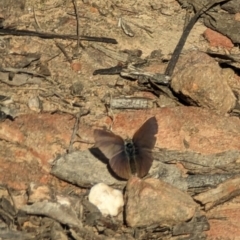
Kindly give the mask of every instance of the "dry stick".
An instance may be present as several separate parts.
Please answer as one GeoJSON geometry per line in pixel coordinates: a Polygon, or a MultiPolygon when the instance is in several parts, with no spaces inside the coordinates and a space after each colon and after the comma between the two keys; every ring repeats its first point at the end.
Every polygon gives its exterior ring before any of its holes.
{"type": "Polygon", "coordinates": [[[38,77],[41,77],[45,79],[52,84],[54,84],[53,80],[50,78],[46,76],[30,70],[27,70],[23,68],[1,68],[0,66],[0,71],[3,72],[18,73],[23,73],[38,77]]]}
{"type": "Polygon", "coordinates": [[[66,51],[65,51],[65,48],[69,47],[72,43],[69,44],[65,46],[62,45],[64,44],[58,43],[56,40],[55,42],[56,46],[60,48],[60,52],[51,57],[44,62],[48,62],[59,56],[62,52],[65,56],[66,57],[67,56],[68,57],[67,59],[69,62],[69,59],[71,62],[72,60],[71,58],[71,61],[70,58],[67,54],[66,51]],[[63,49],[61,49],[61,46],[63,46],[63,49]],[[60,44],[60,46],[56,45],[59,44],[60,44]],[[65,53],[64,54],[64,50],[65,52],[65,53]],[[65,55],[65,54],[66,53],[66,54],[67,55],[65,55]]]}
{"type": "Polygon", "coordinates": [[[80,112],[76,114],[76,120],[74,126],[74,127],[71,138],[69,147],[67,152],[70,153],[73,151],[73,142],[76,135],[77,131],[79,127],[80,118],[81,116],[81,112],[80,112]]]}
{"type": "Polygon", "coordinates": [[[85,109],[85,112],[84,110],[80,110],[80,112],[76,114],[76,120],[74,126],[74,127],[71,138],[68,150],[67,149],[67,153],[71,153],[73,150],[73,144],[77,131],[78,130],[81,116],[83,116],[89,114],[90,111],[85,109]]]}
{"type": "MultiPolygon", "coordinates": [[[[59,39],[70,39],[77,40],[78,38],[78,36],[74,35],[68,35],[60,34],[48,33],[32,31],[25,30],[7,29],[1,29],[0,27],[0,36],[8,35],[19,36],[33,36],[48,39],[58,38],[59,39]]],[[[108,43],[117,44],[117,43],[116,39],[103,37],[97,37],[83,36],[79,36],[79,39],[83,41],[88,41],[103,42],[108,43]]]]}
{"type": "Polygon", "coordinates": [[[198,19],[204,12],[208,10],[216,4],[223,2],[230,1],[228,0],[218,0],[209,3],[196,12],[196,13],[192,18],[184,30],[180,39],[173,53],[171,58],[165,71],[165,75],[170,76],[172,76],[174,69],[179,58],[181,52],[188,36],[191,30],[198,19]]]}
{"type": "Polygon", "coordinates": [[[56,42],[55,41],[56,46],[60,49],[66,58],[69,63],[71,64],[72,63],[72,59],[68,56],[67,52],[66,52],[64,47],[63,44],[56,42]]]}
{"type": "Polygon", "coordinates": [[[41,77],[51,82],[52,82],[52,80],[44,75],[42,74],[40,74],[34,71],[28,70],[24,68],[1,68],[0,66],[0,71],[3,72],[21,73],[23,73],[31,75],[38,77],[41,77]]]}
{"type": "Polygon", "coordinates": [[[41,29],[40,25],[36,17],[35,9],[33,5],[33,9],[34,19],[38,28],[41,29]]]}
{"type": "Polygon", "coordinates": [[[80,30],[79,17],[77,6],[76,0],[72,0],[74,7],[76,17],[77,25],[77,38],[78,36],[77,43],[77,53],[79,53],[80,39],[80,35],[79,37],[80,33],[80,30]]]}
{"type": "Polygon", "coordinates": [[[17,208],[15,202],[13,198],[12,193],[8,187],[7,185],[6,187],[7,191],[10,198],[12,202],[12,204],[14,208],[15,214],[17,213],[17,208]]]}

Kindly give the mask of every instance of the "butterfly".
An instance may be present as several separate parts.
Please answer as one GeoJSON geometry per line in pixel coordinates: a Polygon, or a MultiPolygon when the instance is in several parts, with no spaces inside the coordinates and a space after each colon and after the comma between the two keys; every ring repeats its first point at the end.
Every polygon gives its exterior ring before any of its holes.
{"type": "Polygon", "coordinates": [[[152,154],[152,150],[155,146],[156,140],[155,134],[157,134],[158,130],[158,126],[157,121],[155,117],[150,117],[135,133],[132,139],[127,139],[125,140],[120,136],[108,131],[104,130],[95,129],[94,131],[95,147],[100,149],[100,150],[109,160],[109,164],[114,173],[118,176],[123,179],[129,179],[132,175],[136,175],[140,178],[144,177],[148,172],[152,164],[153,158],[152,154]]]}

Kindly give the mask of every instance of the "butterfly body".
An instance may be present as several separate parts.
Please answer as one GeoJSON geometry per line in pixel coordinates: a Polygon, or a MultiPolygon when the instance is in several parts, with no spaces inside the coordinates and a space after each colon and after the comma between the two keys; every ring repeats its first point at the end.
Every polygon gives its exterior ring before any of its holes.
{"type": "Polygon", "coordinates": [[[102,153],[109,159],[109,164],[112,170],[120,177],[124,179],[129,179],[133,174],[141,178],[145,176],[148,172],[152,164],[153,159],[152,154],[152,150],[155,144],[156,140],[155,134],[157,133],[158,129],[156,118],[153,117],[149,119],[137,130],[132,139],[128,139],[124,140],[120,136],[108,131],[95,129],[94,133],[95,143],[95,147],[99,148],[102,153]]]}
{"type": "Polygon", "coordinates": [[[129,164],[132,176],[133,175],[137,175],[137,165],[136,160],[137,152],[137,148],[135,147],[133,142],[132,139],[126,139],[125,142],[125,152],[128,159],[129,164]]]}

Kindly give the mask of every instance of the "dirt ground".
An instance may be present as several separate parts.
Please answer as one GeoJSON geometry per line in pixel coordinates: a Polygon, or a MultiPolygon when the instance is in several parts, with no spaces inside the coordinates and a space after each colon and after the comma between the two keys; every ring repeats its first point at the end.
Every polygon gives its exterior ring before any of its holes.
{"type": "MultiPolygon", "coordinates": [[[[85,132],[91,131],[91,126],[105,124],[101,118],[108,115],[112,117],[118,111],[112,112],[106,108],[106,99],[112,96],[128,96],[156,98],[153,94],[147,91],[141,91],[136,81],[124,79],[117,75],[92,75],[95,70],[113,67],[122,64],[118,56],[110,57],[106,49],[112,50],[120,54],[127,50],[141,50],[143,58],[147,57],[155,50],[160,50],[161,61],[157,61],[148,67],[148,71],[163,73],[174,49],[183,31],[185,22],[186,12],[175,0],[152,1],[120,0],[109,1],[99,0],[76,0],[79,17],[79,35],[112,38],[117,39],[117,44],[105,43],[96,43],[89,41],[80,41],[79,49],[76,40],[46,39],[29,36],[0,36],[0,66],[4,69],[26,69],[25,76],[18,72],[13,73],[13,80],[2,71],[0,77],[0,95],[7,96],[10,100],[11,115],[16,116],[17,121],[7,120],[0,123],[0,148],[1,152],[0,161],[1,174],[0,179],[0,184],[24,195],[31,182],[39,184],[48,184],[57,191],[66,192],[75,191],[76,194],[85,194],[86,190],[77,187],[60,180],[49,174],[52,160],[60,154],[66,153],[69,145],[75,120],[75,115],[80,112],[85,113],[80,122],[90,129],[80,129],[78,133],[85,130],[84,139],[79,138],[73,145],[74,150],[83,150],[91,147],[94,142],[85,132]],[[130,30],[119,27],[119,19],[126,23],[130,30]],[[59,48],[56,44],[61,44],[65,53],[59,48]]],[[[69,34],[76,35],[77,25],[73,1],[59,0],[1,0],[0,5],[0,17],[4,19],[4,25],[13,28],[61,34],[69,34]]],[[[183,50],[182,54],[192,50],[206,51],[208,49],[221,52],[227,51],[238,52],[238,48],[231,45],[231,41],[220,35],[216,36],[205,27],[200,19],[195,25],[188,38],[183,50]]],[[[24,201],[25,197],[20,200],[24,201]]]]}

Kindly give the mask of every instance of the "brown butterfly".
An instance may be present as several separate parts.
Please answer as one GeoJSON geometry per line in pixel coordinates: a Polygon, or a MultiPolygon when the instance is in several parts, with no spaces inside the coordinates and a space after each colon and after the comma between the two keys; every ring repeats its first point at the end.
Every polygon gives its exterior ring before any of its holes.
{"type": "Polygon", "coordinates": [[[148,172],[152,164],[153,158],[152,154],[152,150],[156,142],[156,137],[154,136],[158,131],[158,126],[157,121],[155,117],[150,117],[135,133],[132,139],[123,140],[123,138],[111,132],[104,130],[94,130],[95,147],[99,148],[102,153],[109,159],[109,164],[112,170],[120,177],[124,179],[129,179],[133,174],[141,178],[145,176],[148,172]]]}

